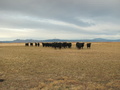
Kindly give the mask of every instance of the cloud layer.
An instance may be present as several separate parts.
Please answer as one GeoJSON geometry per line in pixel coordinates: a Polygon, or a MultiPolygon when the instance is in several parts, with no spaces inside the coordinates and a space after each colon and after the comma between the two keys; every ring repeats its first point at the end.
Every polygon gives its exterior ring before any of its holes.
{"type": "Polygon", "coordinates": [[[120,39],[120,11],[119,13],[120,7],[120,1],[118,0],[23,0],[25,1],[19,0],[3,0],[1,1],[0,2],[0,40],[5,40],[24,39],[31,39],[29,38],[36,39],[50,39],[54,38],[65,39],[84,39],[99,38],[116,39],[120,39]]]}

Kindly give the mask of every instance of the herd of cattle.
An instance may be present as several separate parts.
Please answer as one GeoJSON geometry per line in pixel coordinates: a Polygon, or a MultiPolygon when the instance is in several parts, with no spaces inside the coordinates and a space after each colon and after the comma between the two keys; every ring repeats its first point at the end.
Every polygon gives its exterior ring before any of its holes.
{"type": "MultiPolygon", "coordinates": [[[[42,46],[45,47],[52,47],[56,49],[57,48],[61,49],[62,48],[71,48],[72,47],[72,43],[64,42],[54,42],[52,43],[42,43],[42,46]]],[[[25,46],[38,46],[39,48],[40,44],[41,43],[35,43],[37,42],[33,43],[25,43],[25,46]]],[[[77,42],[76,45],[77,48],[79,49],[83,49],[84,45],[86,44],[84,43],[77,42]]],[[[86,45],[88,49],[89,48],[91,47],[91,43],[87,43],[86,45]]]]}

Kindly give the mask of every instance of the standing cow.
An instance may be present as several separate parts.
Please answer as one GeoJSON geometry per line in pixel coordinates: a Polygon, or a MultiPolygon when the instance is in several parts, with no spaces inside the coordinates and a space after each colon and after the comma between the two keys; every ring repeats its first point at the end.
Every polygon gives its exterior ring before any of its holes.
{"type": "Polygon", "coordinates": [[[40,43],[37,44],[39,48],[40,44],[40,43]]]}
{"type": "Polygon", "coordinates": [[[38,44],[39,43],[35,42],[35,46],[38,46],[38,44]]]}
{"type": "Polygon", "coordinates": [[[29,46],[29,43],[25,43],[25,46],[29,46]]]}
{"type": "Polygon", "coordinates": [[[67,43],[68,48],[71,48],[72,47],[72,43],[67,43]]]}
{"type": "Polygon", "coordinates": [[[33,46],[33,43],[30,43],[30,46],[33,46]]]}
{"type": "Polygon", "coordinates": [[[91,47],[91,43],[87,43],[87,48],[90,48],[91,47]]]}
{"type": "Polygon", "coordinates": [[[77,41],[76,46],[78,49],[83,49],[84,45],[84,43],[80,43],[78,42],[77,41]]]}

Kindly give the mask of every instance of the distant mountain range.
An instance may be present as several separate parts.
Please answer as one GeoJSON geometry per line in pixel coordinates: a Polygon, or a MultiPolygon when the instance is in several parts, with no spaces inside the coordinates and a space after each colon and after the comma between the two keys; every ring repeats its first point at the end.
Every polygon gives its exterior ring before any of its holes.
{"type": "Polygon", "coordinates": [[[94,39],[90,39],[76,40],[69,40],[65,39],[67,40],[61,39],[54,39],[40,40],[26,39],[27,40],[18,39],[11,41],[0,41],[0,43],[20,43],[24,42],[22,43],[29,42],[120,42],[120,39],[112,40],[108,39],[96,38],[94,39]]]}

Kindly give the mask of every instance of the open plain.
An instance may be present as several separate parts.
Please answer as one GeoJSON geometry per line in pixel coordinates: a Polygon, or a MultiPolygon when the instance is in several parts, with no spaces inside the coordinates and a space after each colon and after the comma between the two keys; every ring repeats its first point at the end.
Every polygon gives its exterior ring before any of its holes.
{"type": "Polygon", "coordinates": [[[40,47],[34,47],[36,46],[30,47],[26,47],[25,48],[24,43],[0,43],[0,90],[120,90],[120,42],[93,42],[92,45],[91,49],[87,49],[85,45],[83,49],[78,50],[75,46],[74,42],[73,45],[71,49],[65,48],[67,49],[56,49],[49,47],[42,47],[40,44],[40,47]]]}

